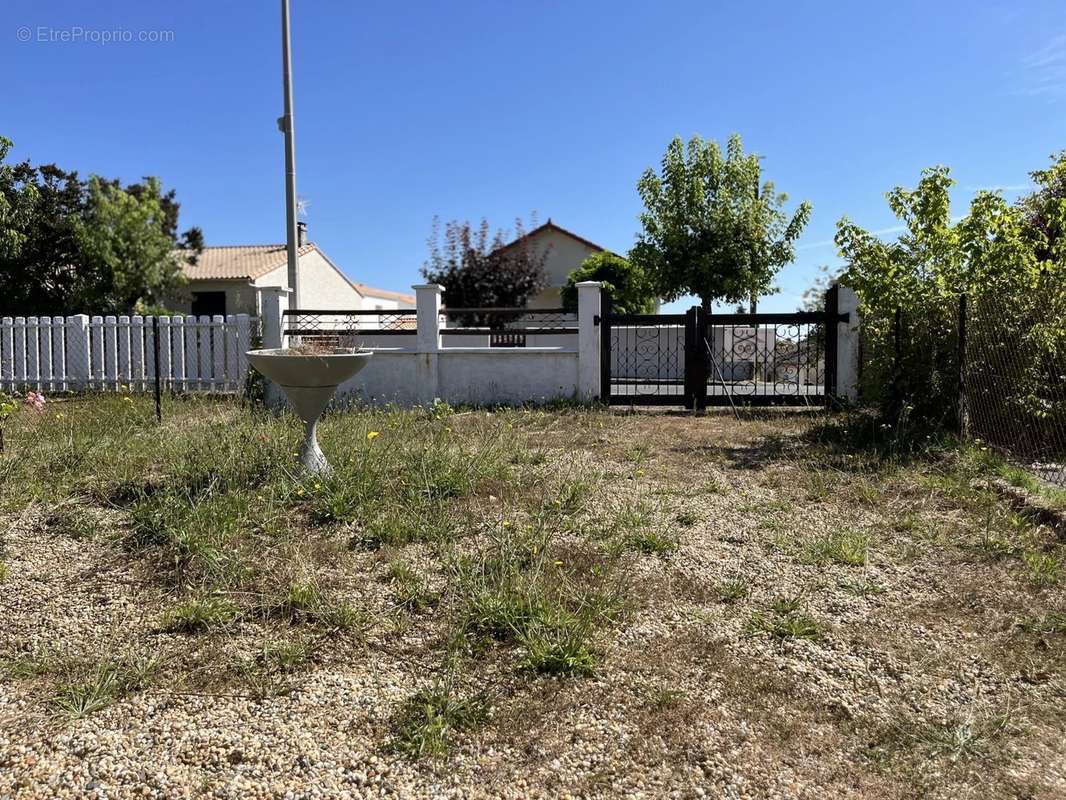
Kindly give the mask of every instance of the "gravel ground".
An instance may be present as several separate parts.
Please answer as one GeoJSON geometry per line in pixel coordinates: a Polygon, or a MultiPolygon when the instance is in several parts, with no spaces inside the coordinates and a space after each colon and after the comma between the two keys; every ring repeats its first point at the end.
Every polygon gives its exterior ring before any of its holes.
{"type": "MultiPolygon", "coordinates": [[[[114,798],[627,797],[819,798],[832,797],[1066,797],[1066,677],[1063,630],[1033,633],[1025,621],[1066,610],[1061,584],[1034,585],[1019,556],[991,557],[980,547],[991,532],[1014,536],[1020,525],[1007,508],[979,511],[916,469],[851,470],[800,441],[809,418],[773,415],[738,423],[723,415],[701,416],[605,416],[601,434],[576,436],[564,420],[543,432],[548,471],[576,458],[607,477],[608,499],[644,498],[679,542],[675,552],[626,556],[634,608],[603,636],[603,661],[591,678],[553,678],[520,673],[505,655],[486,659],[475,680],[491,690],[492,708],[485,725],[462,734],[444,758],[410,761],[388,747],[395,709],[438,668],[442,624],[432,611],[399,622],[376,612],[386,607],[381,554],[353,553],[335,565],[353,601],[375,612],[365,635],[334,643],[266,695],[225,684],[215,693],[187,686],[169,666],[147,687],[73,723],[57,719],[49,702],[57,682],[45,669],[17,669],[25,661],[88,662],[113,654],[157,655],[165,665],[182,663],[191,647],[217,647],[219,670],[253,655],[277,630],[252,626],[205,642],[158,630],[175,588],[155,580],[152,564],[103,538],[76,539],[49,529],[46,509],[30,507],[4,520],[8,574],[0,596],[0,649],[8,674],[0,683],[0,797],[114,798]],[[751,619],[781,601],[793,601],[785,616],[806,615],[821,629],[817,639],[752,635],[751,619]],[[859,531],[870,537],[866,563],[850,565],[812,557],[809,543],[839,531],[859,531]]],[[[433,557],[414,544],[401,555],[417,564],[433,557]]],[[[1052,534],[1038,527],[1024,531],[1030,542],[1052,534]]]]}

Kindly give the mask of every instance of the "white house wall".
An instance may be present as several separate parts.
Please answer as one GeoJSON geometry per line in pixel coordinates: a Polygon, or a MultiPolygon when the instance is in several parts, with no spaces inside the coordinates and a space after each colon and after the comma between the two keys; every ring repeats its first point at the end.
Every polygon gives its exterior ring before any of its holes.
{"type": "MultiPolygon", "coordinates": [[[[331,263],[316,250],[312,250],[302,256],[299,261],[300,277],[300,307],[312,309],[325,309],[348,310],[364,308],[363,298],[343,274],[338,271],[331,263]]],[[[256,287],[277,286],[287,287],[287,266],[284,265],[255,280],[256,287]]]]}
{"type": "Polygon", "coordinates": [[[566,283],[570,273],[581,265],[587,258],[598,250],[552,228],[548,228],[531,236],[530,245],[534,254],[539,255],[548,249],[544,267],[548,287],[527,303],[529,308],[552,308],[561,306],[561,289],[566,283]]]}

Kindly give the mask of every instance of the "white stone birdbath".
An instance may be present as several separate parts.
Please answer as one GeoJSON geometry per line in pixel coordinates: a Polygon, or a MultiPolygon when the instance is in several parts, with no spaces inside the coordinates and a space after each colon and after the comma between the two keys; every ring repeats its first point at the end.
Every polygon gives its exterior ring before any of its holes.
{"type": "Polygon", "coordinates": [[[328,474],[331,469],[317,441],[317,424],[320,416],[334,395],[338,386],[358,373],[370,360],[372,353],[348,348],[327,348],[319,352],[305,352],[283,348],[248,351],[247,355],[252,365],[266,377],[280,386],[305,424],[305,437],[300,452],[300,462],[305,469],[314,474],[328,474]]]}

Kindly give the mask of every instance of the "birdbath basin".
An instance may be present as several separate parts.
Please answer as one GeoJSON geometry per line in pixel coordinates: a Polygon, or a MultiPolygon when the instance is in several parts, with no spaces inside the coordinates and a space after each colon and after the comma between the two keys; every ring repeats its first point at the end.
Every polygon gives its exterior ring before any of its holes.
{"type": "Polygon", "coordinates": [[[340,347],[336,348],[292,349],[288,348],[252,350],[247,353],[250,362],[260,373],[280,386],[305,425],[305,437],[300,452],[300,462],[305,469],[314,474],[327,474],[331,469],[317,441],[317,424],[321,414],[333,397],[338,386],[358,373],[370,360],[372,352],[340,347]]]}

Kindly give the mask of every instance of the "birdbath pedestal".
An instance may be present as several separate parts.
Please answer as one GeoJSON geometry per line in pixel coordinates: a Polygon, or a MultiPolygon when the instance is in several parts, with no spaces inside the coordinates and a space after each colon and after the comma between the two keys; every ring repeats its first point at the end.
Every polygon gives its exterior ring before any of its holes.
{"type": "Polygon", "coordinates": [[[332,471],[317,441],[317,422],[336,391],[338,386],[358,373],[370,360],[372,353],[348,348],[324,348],[307,351],[300,349],[279,348],[248,351],[247,355],[251,364],[266,377],[280,386],[305,425],[305,436],[299,455],[301,464],[309,473],[322,475],[332,471]]]}

